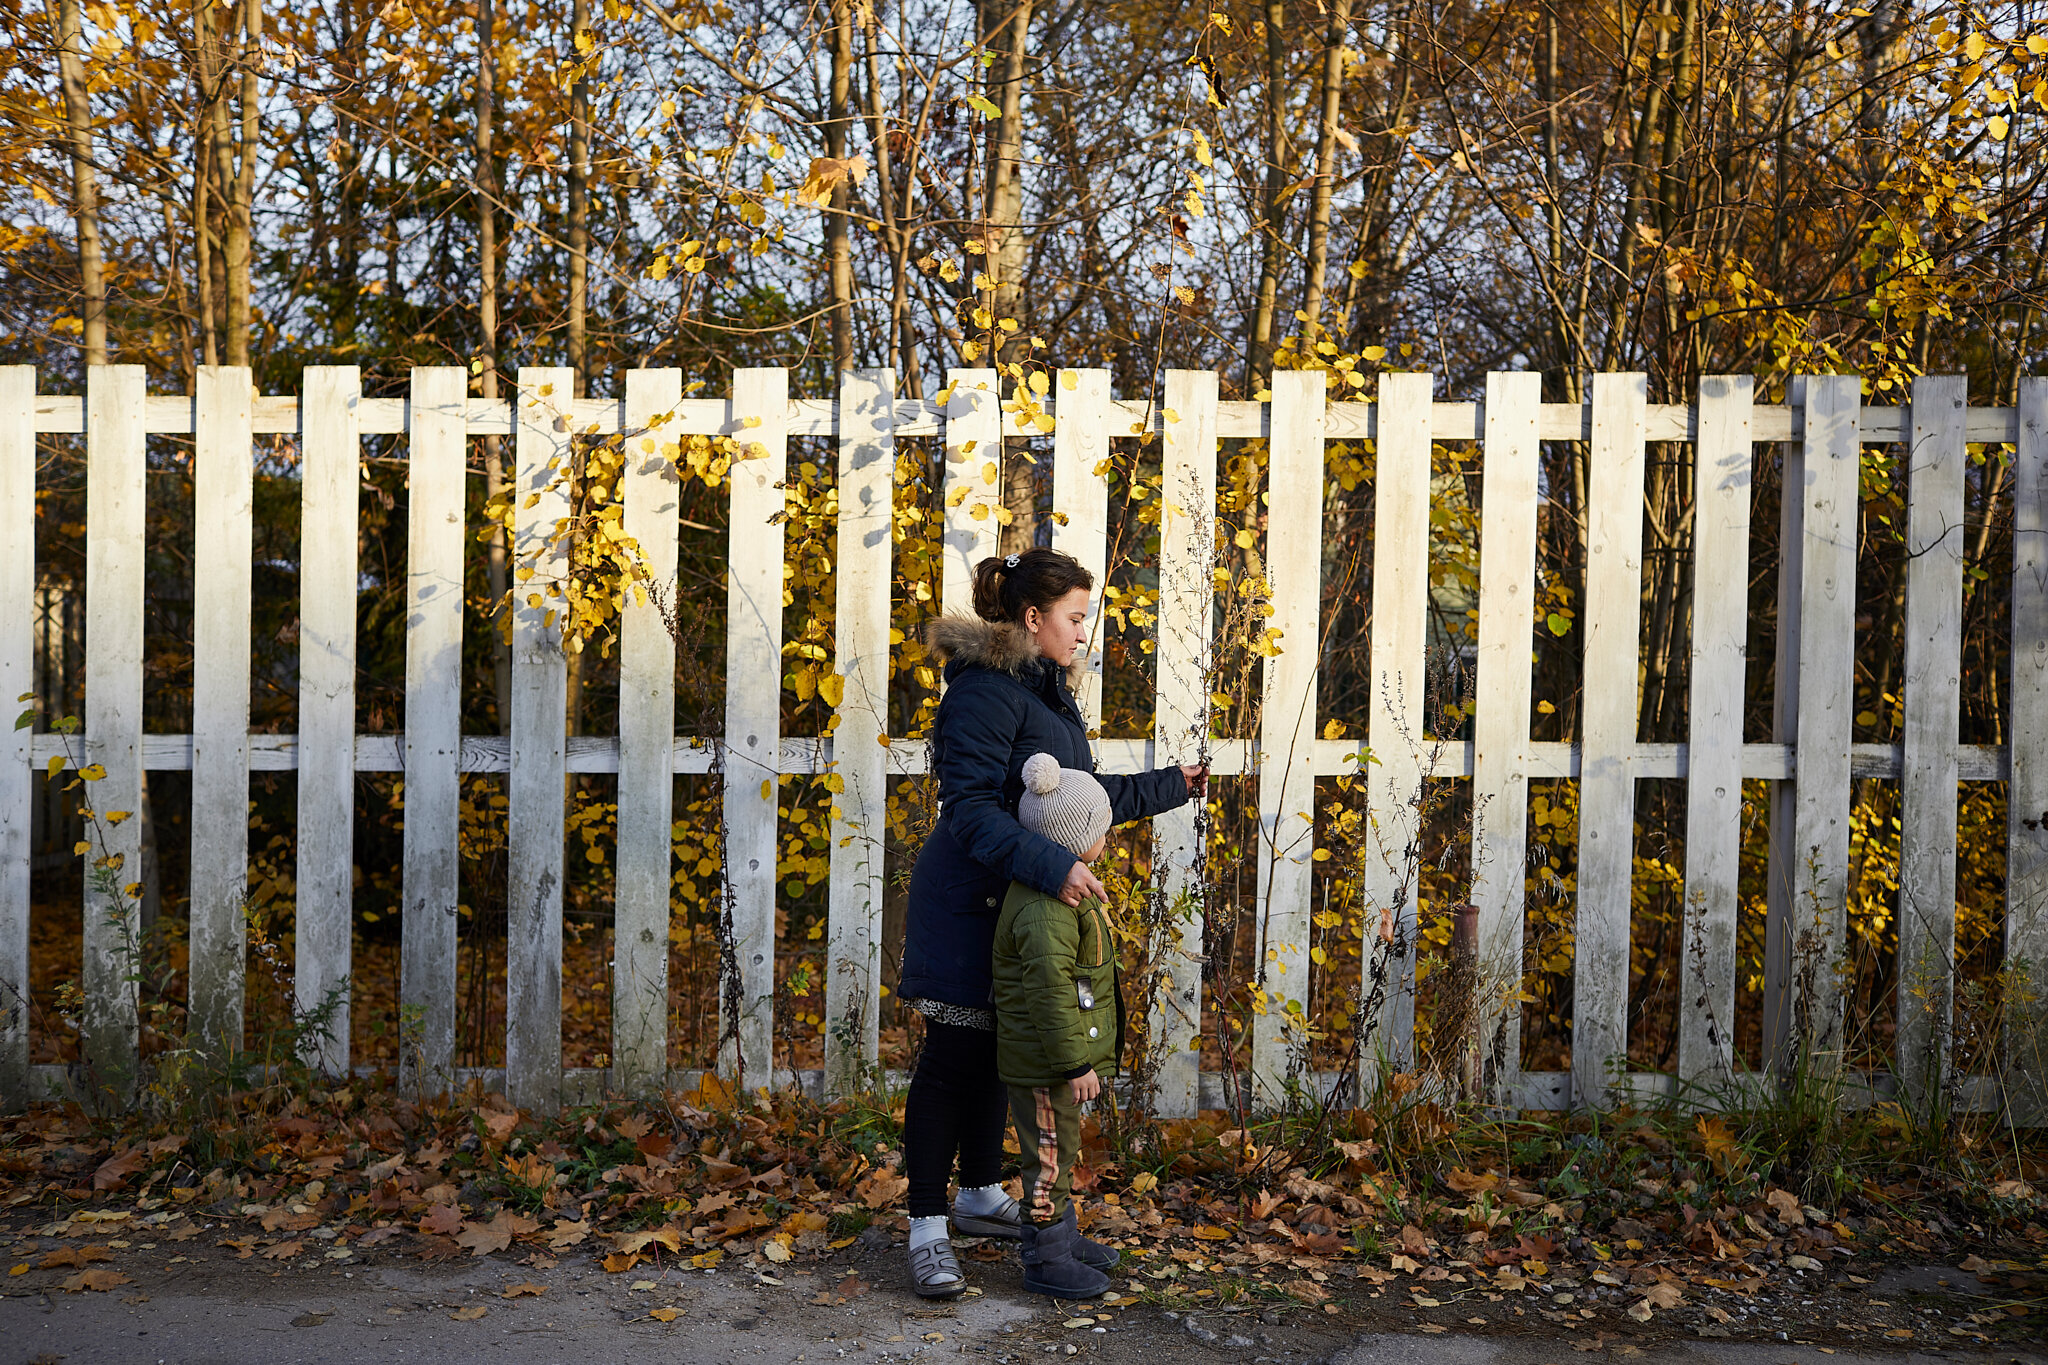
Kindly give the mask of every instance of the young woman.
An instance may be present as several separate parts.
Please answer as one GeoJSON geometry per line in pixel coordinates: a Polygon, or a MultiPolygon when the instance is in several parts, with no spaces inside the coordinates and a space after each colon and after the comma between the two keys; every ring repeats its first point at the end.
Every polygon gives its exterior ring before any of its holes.
{"type": "MultiPolygon", "coordinates": [[[[917,1293],[929,1298],[958,1296],[966,1282],[949,1244],[948,1219],[964,1234],[1021,1238],[1021,1211],[999,1184],[1008,1097],[997,1071],[990,957],[1002,900],[1013,879],[1076,906],[1085,898],[1107,899],[1100,881],[1071,851],[1021,826],[1016,818],[1024,764],[1033,754],[1051,754],[1062,767],[1093,773],[1093,754],[1069,680],[1087,636],[1092,575],[1070,556],[1047,548],[982,561],[973,584],[975,616],[949,615],[934,623],[930,642],[943,662],[946,687],[930,742],[941,815],[912,872],[899,998],[925,1018],[925,1041],[908,1091],[905,1122],[911,1265],[917,1293]],[[960,1195],[949,1208],[946,1191],[958,1157],[960,1195]]],[[[1119,824],[1178,807],[1202,790],[1207,768],[1188,765],[1131,776],[1099,775],[1119,824]]]]}

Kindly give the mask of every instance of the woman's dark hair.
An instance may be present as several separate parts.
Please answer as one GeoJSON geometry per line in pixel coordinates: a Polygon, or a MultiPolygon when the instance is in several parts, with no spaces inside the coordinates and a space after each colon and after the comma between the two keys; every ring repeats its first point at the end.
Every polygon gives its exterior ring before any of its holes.
{"type": "Polygon", "coordinates": [[[973,589],[973,603],[976,613],[986,621],[1021,622],[1027,607],[1049,612],[1054,603],[1075,589],[1092,590],[1094,576],[1069,554],[1047,548],[1032,548],[1014,555],[985,558],[976,566],[973,589]]]}

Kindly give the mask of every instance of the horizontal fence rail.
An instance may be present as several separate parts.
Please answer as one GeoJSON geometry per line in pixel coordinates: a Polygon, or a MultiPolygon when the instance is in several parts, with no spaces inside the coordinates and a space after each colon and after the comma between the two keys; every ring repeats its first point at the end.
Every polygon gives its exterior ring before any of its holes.
{"type": "MultiPolygon", "coordinates": [[[[460,368],[415,368],[407,398],[365,398],[354,368],[308,368],[301,398],[253,396],[247,370],[207,367],[191,397],[147,396],[140,367],[94,367],[83,398],[37,394],[33,369],[0,366],[0,688],[32,692],[36,436],[84,434],[88,453],[84,735],[11,733],[0,757],[0,1098],[62,1093],[66,1069],[28,1065],[29,822],[43,768],[62,756],[103,767],[95,805],[134,811],[145,770],[193,773],[190,1023],[203,1037],[240,1037],[249,772],[298,771],[297,997],[301,1008],[338,992],[343,1013],[315,1062],[347,1070],[353,774],[406,774],[401,1006],[418,1012],[411,1064],[431,1083],[479,1077],[532,1107],[675,1082],[665,1066],[671,774],[719,775],[736,976],[721,1072],[845,1093],[876,1067],[885,779],[927,771],[923,743],[887,733],[893,442],[942,437],[946,471],[942,606],[966,610],[973,565],[997,545],[988,448],[1049,426],[1001,402],[993,370],[954,370],[942,403],[901,399],[887,371],[850,371],[832,399],[791,399],[784,370],[739,370],[729,399],[683,399],[678,371],[633,371],[622,398],[569,400],[569,370],[523,369],[513,400],[477,400],[460,368]],[[744,437],[760,456],[732,466],[724,735],[673,735],[674,649],[651,605],[624,612],[618,737],[564,734],[565,660],[552,598],[513,611],[510,734],[459,733],[465,479],[470,437],[509,437],[520,498],[514,553],[539,557],[541,583],[562,567],[546,533],[567,506],[551,476],[576,438],[649,432],[744,437]],[[778,814],[769,778],[829,772],[844,779],[832,816],[824,1069],[802,1076],[772,1072],[778,814]],[[835,670],[846,680],[832,737],[780,734],[782,547],[788,439],[833,437],[838,453],[835,670]],[[612,1069],[566,1071],[560,1063],[564,776],[619,774],[612,1069]],[[506,1065],[476,1072],[454,1066],[456,807],[460,773],[507,773],[510,847],[506,1065]],[[249,733],[250,445],[259,434],[299,438],[304,523],[299,734],[249,733]],[[193,436],[196,526],[193,733],[142,733],[144,442],[155,433],[193,436]],[[406,434],[410,502],[405,732],[354,734],[356,515],[362,437],[406,434]]],[[[1477,796],[1472,852],[1482,951],[1520,961],[1528,782],[1576,778],[1581,798],[1573,1071],[1525,1072],[1512,1020],[1497,1029],[1491,1092],[1502,1101],[1545,1107],[1607,1104],[1731,1076],[1743,779],[1772,784],[1766,1041],[1785,1045],[1800,1018],[1812,1048],[1837,1047],[1843,1004],[1833,974],[1791,972],[1787,944],[1806,931],[1838,954],[1845,938],[1851,780],[1897,779],[1903,794],[1901,949],[1953,962],[1957,782],[2009,782],[2007,960],[2048,960],[2048,819],[2048,718],[2048,381],[2025,380],[2017,408],[1968,407],[1960,379],[1917,380],[1907,406],[1863,406],[1856,378],[1795,380],[1789,405],[1756,405],[1748,377],[1708,377],[1693,404],[1648,404],[1643,375],[1597,375],[1584,405],[1544,404],[1534,375],[1490,375],[1484,402],[1433,402],[1428,375],[1385,374],[1377,402],[1328,401],[1319,373],[1279,373],[1270,402],[1221,402],[1213,373],[1168,372],[1161,403],[1112,399],[1106,371],[1074,370],[1051,387],[1055,543],[1104,578],[1110,442],[1161,432],[1165,483],[1154,734],[1098,741],[1099,765],[1120,773],[1193,759],[1205,717],[1218,441],[1265,437],[1274,485],[1314,494],[1271,501],[1267,566],[1284,649],[1266,668],[1262,734],[1203,744],[1215,773],[1258,778],[1261,957],[1306,982],[1315,778],[1358,775],[1393,841],[1422,779],[1468,779],[1477,796]],[[1636,668],[1645,448],[1690,441],[1697,475],[1689,737],[1680,743],[1636,742],[1636,668]],[[1368,735],[1324,740],[1315,700],[1321,565],[1323,446],[1360,437],[1377,442],[1368,735]],[[1650,777],[1686,782],[1684,984],[1674,1076],[1626,1069],[1634,782],[1650,777]],[[1473,738],[1439,743],[1422,736],[1432,441],[1480,442],[1484,478],[1473,738]],[[1530,739],[1530,638],[1540,442],[1589,443],[1582,739],[1530,739]],[[2009,743],[1959,744],[1962,471],[1975,441],[2016,446],[2009,743]],[[1852,744],[1857,495],[1862,446],[1906,442],[1911,474],[1901,743],[1852,744]],[[1743,742],[1752,452],[1785,442],[1776,721],[1771,743],[1743,742]]],[[[96,886],[83,909],[86,1048],[95,1067],[134,1074],[139,1002],[122,958],[135,910],[96,886]]],[[[1202,993],[1200,923],[1167,954],[1156,1098],[1168,1115],[1219,1102],[1219,1083],[1194,1061],[1202,993]]],[[[674,572],[675,477],[650,452],[632,457],[620,486],[625,522],[658,578],[674,572]]],[[[1412,898],[1394,950],[1375,948],[1392,983],[1363,1069],[1412,1063],[1416,943],[1412,898]]],[[[1155,874],[1168,891],[1199,885],[1200,844],[1187,811],[1154,822],[1155,874]]],[[[1947,1076],[1946,994],[1930,1033],[1900,1032],[1900,1084],[1925,1085],[1947,1076]]],[[[1274,1099],[1295,1077],[1275,1027],[1258,1027],[1251,1048],[1255,1092],[1274,1099]]],[[[133,821],[95,832],[87,858],[141,856],[133,821]]],[[[1100,648],[1080,698],[1092,724],[1100,709],[1100,648]]],[[[1964,1105],[1997,1103],[1988,1085],[1964,1078],[1964,1105]]],[[[1376,908],[1400,899],[1369,873],[1365,893],[1376,908]]]]}

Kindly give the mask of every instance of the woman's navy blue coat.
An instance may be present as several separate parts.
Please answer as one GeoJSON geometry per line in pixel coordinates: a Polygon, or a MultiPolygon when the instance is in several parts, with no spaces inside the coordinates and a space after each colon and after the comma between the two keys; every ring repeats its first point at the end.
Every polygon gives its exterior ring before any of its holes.
{"type": "MultiPolygon", "coordinates": [[[[1085,723],[1069,689],[1065,670],[1045,660],[1022,627],[955,615],[933,623],[932,646],[945,661],[946,692],[938,709],[931,740],[932,770],[939,780],[940,818],[918,857],[910,886],[899,995],[989,1009],[993,937],[1005,892],[1012,879],[1056,895],[1076,860],[1072,852],[1022,827],[1016,819],[1023,763],[1036,752],[1049,753],[1065,767],[1094,772],[1085,723]]],[[[1184,775],[1176,766],[1133,776],[1097,774],[1112,801],[1114,822],[1122,823],[1179,807],[1190,797],[1184,775]]]]}

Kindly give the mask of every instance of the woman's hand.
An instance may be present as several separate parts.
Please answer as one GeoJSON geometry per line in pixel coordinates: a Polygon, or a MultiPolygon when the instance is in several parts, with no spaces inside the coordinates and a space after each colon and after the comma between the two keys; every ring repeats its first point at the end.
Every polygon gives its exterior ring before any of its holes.
{"type": "Polygon", "coordinates": [[[1070,870],[1058,894],[1058,898],[1067,905],[1077,907],[1085,900],[1090,898],[1107,903],[1107,891],[1085,863],[1076,861],[1070,870]]]}
{"type": "Polygon", "coordinates": [[[1208,764],[1198,764],[1196,765],[1182,765],[1180,769],[1186,781],[1190,796],[1198,796],[1204,793],[1209,772],[1208,764]]]}
{"type": "Polygon", "coordinates": [[[1078,1104],[1091,1101],[1099,1096],[1101,1089],[1101,1081],[1097,1073],[1091,1068],[1088,1072],[1070,1081],[1073,1101],[1078,1104]]]}

